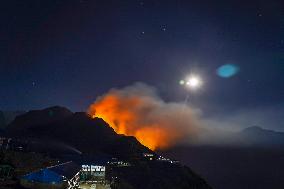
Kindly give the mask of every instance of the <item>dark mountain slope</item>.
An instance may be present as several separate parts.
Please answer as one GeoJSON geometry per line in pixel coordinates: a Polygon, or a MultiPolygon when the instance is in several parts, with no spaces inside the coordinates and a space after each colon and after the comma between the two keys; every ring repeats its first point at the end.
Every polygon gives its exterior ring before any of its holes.
{"type": "Polygon", "coordinates": [[[16,118],[8,127],[6,134],[14,138],[25,140],[40,141],[57,141],[61,144],[65,144],[73,147],[79,150],[84,154],[104,154],[128,160],[132,166],[125,168],[119,168],[112,173],[117,176],[120,180],[117,188],[150,189],[163,189],[167,188],[184,189],[211,189],[204,180],[195,174],[188,168],[179,164],[174,164],[155,161],[148,161],[143,157],[143,153],[155,153],[137,141],[135,137],[130,137],[116,134],[114,130],[103,120],[98,118],[93,119],[85,113],[73,113],[64,108],[58,107],[53,107],[42,110],[29,112],[16,118]]]}
{"type": "Polygon", "coordinates": [[[0,111],[0,129],[5,129],[9,123],[11,123],[15,118],[15,117],[25,113],[24,111],[0,111]]]}
{"type": "Polygon", "coordinates": [[[244,141],[245,144],[252,146],[271,147],[284,147],[284,133],[266,129],[264,129],[258,126],[253,126],[245,129],[238,133],[238,135],[242,141],[244,141]]]}
{"type": "Polygon", "coordinates": [[[135,138],[116,134],[114,130],[103,120],[99,118],[92,118],[83,112],[73,113],[64,108],[57,107],[53,107],[39,111],[32,111],[18,117],[8,126],[7,133],[10,136],[20,138],[34,138],[39,139],[59,141],[72,146],[84,153],[89,153],[102,152],[121,157],[128,156],[133,156],[138,153],[148,152],[151,150],[140,144],[135,138]]]}
{"type": "Polygon", "coordinates": [[[41,110],[33,110],[21,115],[17,116],[14,121],[11,122],[6,129],[9,134],[9,132],[17,134],[15,133],[19,132],[18,133],[25,131],[34,126],[42,124],[46,124],[54,122],[70,116],[73,114],[71,111],[63,107],[55,106],[53,107],[48,108],[41,110]]]}

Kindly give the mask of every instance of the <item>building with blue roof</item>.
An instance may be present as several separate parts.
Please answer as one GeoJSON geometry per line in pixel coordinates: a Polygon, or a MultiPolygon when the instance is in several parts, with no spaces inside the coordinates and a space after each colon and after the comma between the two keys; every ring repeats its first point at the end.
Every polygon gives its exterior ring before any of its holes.
{"type": "Polygon", "coordinates": [[[25,188],[38,189],[44,188],[45,189],[53,189],[74,188],[78,186],[79,177],[81,167],[72,162],[68,162],[54,166],[38,170],[23,176],[21,179],[21,185],[25,187],[25,188]]]}
{"type": "Polygon", "coordinates": [[[90,188],[106,189],[110,189],[111,171],[111,167],[131,166],[130,164],[117,159],[102,155],[83,155],[74,155],[61,158],[61,160],[66,159],[72,160],[72,161],[54,166],[38,170],[25,175],[21,179],[21,185],[26,188],[35,189],[58,189],[69,188],[67,189],[77,188],[92,189],[90,188]]]}

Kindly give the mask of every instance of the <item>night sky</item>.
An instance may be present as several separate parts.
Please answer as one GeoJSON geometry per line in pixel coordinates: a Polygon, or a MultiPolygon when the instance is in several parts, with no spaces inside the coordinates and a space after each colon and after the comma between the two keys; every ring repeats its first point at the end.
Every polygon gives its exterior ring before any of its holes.
{"type": "Polygon", "coordinates": [[[194,72],[200,74],[204,82],[201,90],[191,95],[190,102],[203,111],[208,116],[224,117],[232,113],[237,117],[243,115],[268,116],[265,124],[271,119],[277,122],[265,127],[284,129],[284,5],[283,1],[268,0],[262,1],[202,1],[177,0],[167,1],[163,0],[143,1],[132,0],[126,1],[65,0],[27,1],[20,0],[16,1],[1,1],[0,16],[1,21],[0,36],[0,110],[25,110],[42,108],[54,105],[60,105],[65,106],[75,111],[85,110],[96,98],[114,87],[118,88],[130,85],[138,81],[143,82],[156,87],[160,96],[167,101],[183,101],[188,92],[178,82],[189,73],[194,72]],[[240,71],[230,78],[222,78],[215,73],[220,66],[233,63],[240,71]]]}

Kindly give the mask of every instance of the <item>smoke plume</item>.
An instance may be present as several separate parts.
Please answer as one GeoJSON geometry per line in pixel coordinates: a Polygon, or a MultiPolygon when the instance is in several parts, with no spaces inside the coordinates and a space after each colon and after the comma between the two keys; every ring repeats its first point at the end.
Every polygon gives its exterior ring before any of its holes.
{"type": "Polygon", "coordinates": [[[144,145],[153,150],[167,148],[177,144],[185,140],[188,142],[190,140],[194,141],[200,131],[200,128],[198,122],[198,111],[189,107],[184,104],[180,103],[165,102],[158,96],[154,88],[142,83],[136,83],[134,85],[120,89],[112,89],[105,94],[97,98],[95,102],[91,104],[87,112],[94,117],[100,117],[110,124],[110,125],[118,134],[122,134],[130,136],[134,136],[144,145]]]}

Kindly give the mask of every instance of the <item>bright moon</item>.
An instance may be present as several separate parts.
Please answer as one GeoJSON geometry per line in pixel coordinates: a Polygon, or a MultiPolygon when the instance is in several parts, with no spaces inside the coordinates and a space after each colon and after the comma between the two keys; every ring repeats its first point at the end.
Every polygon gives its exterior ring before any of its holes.
{"type": "Polygon", "coordinates": [[[196,76],[190,76],[186,81],[186,85],[190,88],[194,89],[199,87],[201,85],[201,81],[200,78],[199,78],[196,76]]]}

